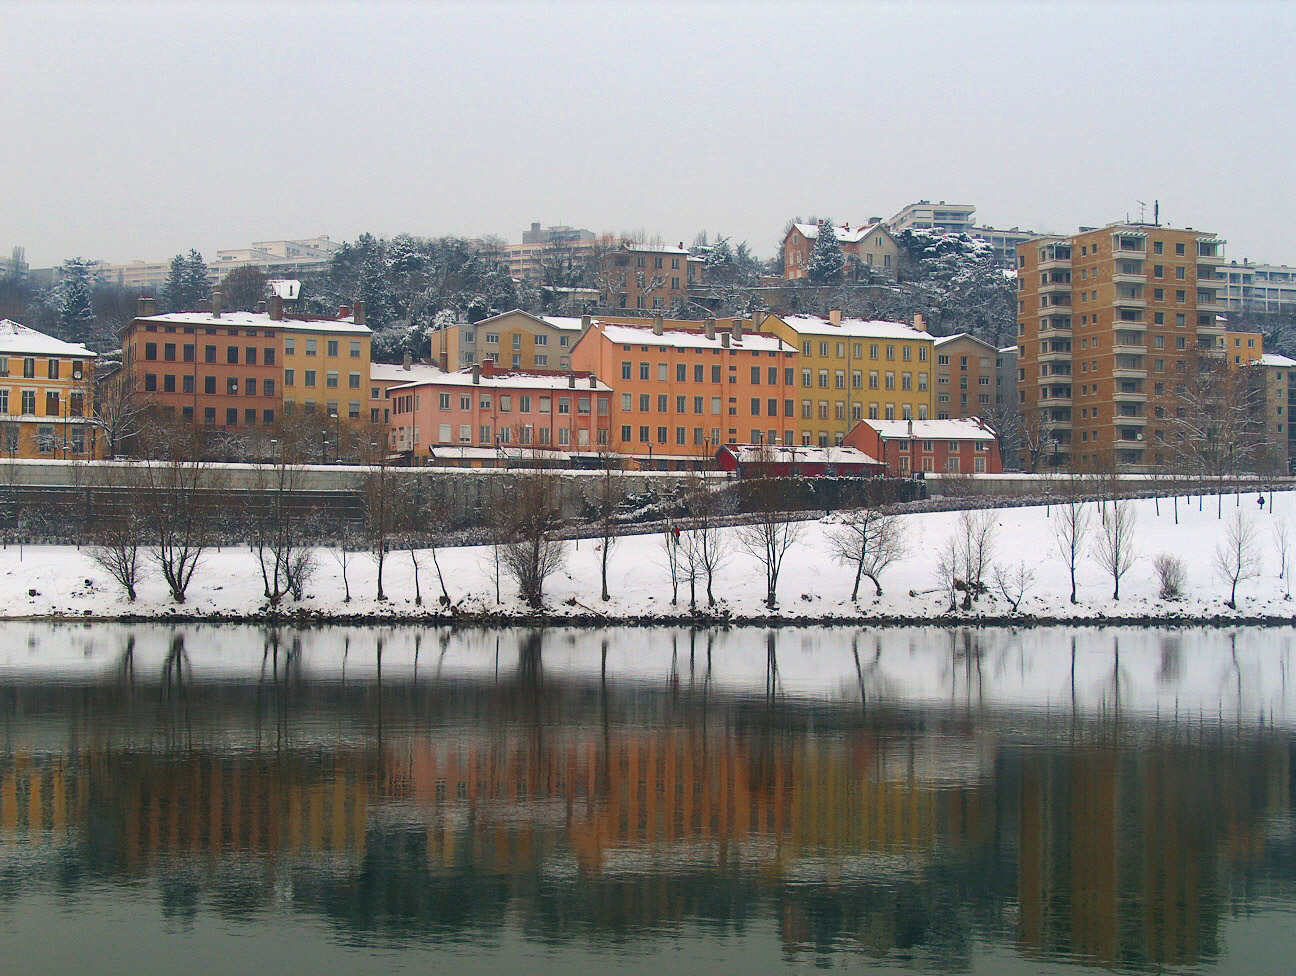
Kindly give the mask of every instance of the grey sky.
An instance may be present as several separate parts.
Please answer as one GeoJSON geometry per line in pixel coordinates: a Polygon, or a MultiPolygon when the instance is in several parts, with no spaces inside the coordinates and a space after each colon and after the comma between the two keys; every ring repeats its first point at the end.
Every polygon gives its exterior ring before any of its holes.
{"type": "Polygon", "coordinates": [[[161,259],[193,245],[208,253],[260,239],[328,234],[346,240],[362,232],[518,236],[531,219],[613,231],[641,229],[674,241],[702,230],[725,233],[769,256],[788,216],[826,214],[852,221],[891,213],[918,197],[975,203],[984,222],[1063,231],[1116,219],[1159,197],[1164,221],[1216,231],[1229,239],[1228,256],[1296,264],[1293,130],[1284,107],[1292,96],[1296,3],[743,3],[292,4],[288,3],[45,3],[0,3],[0,76],[7,91],[0,249],[22,243],[35,267],[75,254],[112,260],[161,259]]]}

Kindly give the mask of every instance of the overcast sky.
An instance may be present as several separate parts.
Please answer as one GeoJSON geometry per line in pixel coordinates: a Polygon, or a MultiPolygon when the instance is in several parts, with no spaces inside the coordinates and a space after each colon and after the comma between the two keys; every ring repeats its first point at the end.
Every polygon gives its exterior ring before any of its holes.
{"type": "Polygon", "coordinates": [[[787,217],[817,214],[854,222],[890,214],[917,198],[974,203],[984,223],[1061,231],[1123,218],[1159,198],[1164,222],[1219,232],[1231,257],[1296,264],[1293,97],[1296,2],[951,3],[611,3],[105,3],[0,1],[0,77],[8,94],[0,168],[0,250],[23,244],[34,267],[75,255],[118,261],[162,259],[193,245],[207,253],[261,239],[376,233],[496,235],[515,242],[531,220],[607,231],[642,230],[675,241],[718,231],[771,256],[787,217]]]}

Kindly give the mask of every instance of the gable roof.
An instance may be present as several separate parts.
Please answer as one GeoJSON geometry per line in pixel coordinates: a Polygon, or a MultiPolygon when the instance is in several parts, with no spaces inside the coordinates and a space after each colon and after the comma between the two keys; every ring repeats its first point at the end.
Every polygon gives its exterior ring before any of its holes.
{"type": "Polygon", "coordinates": [[[8,319],[2,319],[0,323],[0,353],[21,355],[26,354],[93,358],[97,355],[92,352],[83,344],[68,343],[8,319]]]}
{"type": "Polygon", "coordinates": [[[796,333],[814,335],[838,335],[851,338],[908,339],[931,339],[929,334],[904,323],[879,320],[843,319],[840,325],[833,324],[830,320],[816,316],[772,316],[767,321],[778,320],[783,322],[796,333]]]}
{"type": "MultiPolygon", "coordinates": [[[[889,231],[882,223],[874,222],[858,227],[850,227],[846,225],[834,225],[834,231],[839,243],[858,243],[870,234],[879,230],[890,235],[889,231]]],[[[794,227],[807,238],[815,241],[818,237],[820,226],[816,224],[795,223],[794,227]]]]}
{"type": "Polygon", "coordinates": [[[965,339],[977,344],[996,354],[999,352],[998,348],[991,344],[969,333],[959,333],[951,335],[936,338],[934,342],[935,346],[940,346],[951,342],[955,340],[965,339]]]}

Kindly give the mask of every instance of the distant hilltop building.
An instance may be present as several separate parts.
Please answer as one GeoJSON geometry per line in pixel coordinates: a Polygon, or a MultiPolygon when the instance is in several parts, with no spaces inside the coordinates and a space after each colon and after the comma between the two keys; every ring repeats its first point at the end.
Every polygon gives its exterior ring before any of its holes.
{"type": "Polygon", "coordinates": [[[25,259],[24,249],[20,247],[14,247],[8,255],[0,255],[0,277],[10,277],[23,278],[28,274],[29,267],[25,259]]]}
{"type": "MultiPolygon", "coordinates": [[[[892,275],[898,260],[899,248],[887,225],[875,217],[855,227],[848,223],[834,226],[833,231],[846,257],[846,278],[858,278],[865,268],[875,268],[892,275]]],[[[810,258],[824,224],[816,223],[793,223],[785,235],[783,246],[784,277],[790,279],[805,277],[810,258]]]]}
{"type": "Polygon", "coordinates": [[[522,233],[522,243],[505,245],[505,250],[511,273],[516,277],[528,276],[538,279],[542,278],[546,262],[582,261],[599,242],[598,236],[590,230],[562,225],[542,228],[539,222],[531,222],[530,229],[522,233]]]}
{"type": "Polygon", "coordinates": [[[1217,270],[1223,300],[1228,309],[1272,313],[1296,311],[1296,268],[1283,265],[1266,265],[1243,260],[1231,262],[1217,270]]]}

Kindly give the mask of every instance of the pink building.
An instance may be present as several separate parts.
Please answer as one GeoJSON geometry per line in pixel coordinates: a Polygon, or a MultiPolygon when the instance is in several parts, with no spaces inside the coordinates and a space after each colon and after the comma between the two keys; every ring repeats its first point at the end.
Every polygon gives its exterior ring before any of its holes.
{"type": "Polygon", "coordinates": [[[594,453],[609,450],[612,390],[590,373],[567,373],[536,371],[503,371],[489,361],[477,366],[393,386],[388,391],[392,450],[408,455],[414,465],[426,465],[438,449],[455,448],[530,450],[569,454],[594,453]]]}
{"type": "Polygon", "coordinates": [[[975,474],[1003,472],[998,443],[993,430],[976,418],[905,421],[861,420],[846,435],[845,444],[878,459],[885,464],[887,473],[894,476],[906,476],[915,472],[965,473],[975,474]]]}

